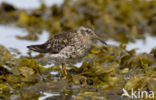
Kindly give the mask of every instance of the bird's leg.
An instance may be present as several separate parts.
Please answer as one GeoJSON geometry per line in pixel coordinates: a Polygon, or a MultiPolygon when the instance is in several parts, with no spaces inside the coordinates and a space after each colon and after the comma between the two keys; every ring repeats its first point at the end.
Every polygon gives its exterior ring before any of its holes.
{"type": "Polygon", "coordinates": [[[32,57],[32,53],[31,55],[32,51],[30,50],[26,53],[28,54],[31,59],[32,57]]]}
{"type": "Polygon", "coordinates": [[[63,63],[62,62],[62,67],[63,73],[66,77],[67,74],[66,65],[63,63]]]}

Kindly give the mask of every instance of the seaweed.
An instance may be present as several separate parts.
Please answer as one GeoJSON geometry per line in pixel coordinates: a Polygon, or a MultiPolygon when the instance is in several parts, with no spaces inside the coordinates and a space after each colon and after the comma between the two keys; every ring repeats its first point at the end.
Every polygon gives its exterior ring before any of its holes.
{"type": "Polygon", "coordinates": [[[67,99],[82,100],[86,99],[97,100],[105,100],[109,99],[112,100],[121,99],[122,89],[124,88],[131,92],[131,88],[151,91],[156,91],[155,81],[156,83],[156,48],[153,48],[150,53],[143,53],[137,54],[135,49],[130,50],[126,50],[127,43],[134,42],[137,38],[141,39],[145,39],[145,33],[155,36],[156,34],[155,25],[156,27],[155,18],[156,14],[155,12],[156,6],[155,8],[156,1],[138,0],[92,0],[90,3],[90,0],[64,0],[63,4],[59,5],[53,5],[47,8],[43,2],[40,8],[29,10],[20,10],[9,4],[3,3],[0,6],[0,23],[7,25],[13,24],[19,27],[25,27],[29,33],[25,36],[17,36],[17,39],[22,39],[34,41],[38,40],[38,34],[42,34],[45,29],[49,33],[49,37],[53,37],[55,34],[77,28],[82,25],[89,25],[93,27],[97,33],[106,40],[111,38],[121,43],[120,46],[107,45],[107,47],[100,45],[94,45],[88,55],[83,58],[82,64],[79,68],[73,64],[67,65],[68,73],[67,77],[60,77],[61,73],[60,66],[56,64],[50,65],[49,60],[41,54],[31,57],[29,55],[25,56],[21,55],[18,50],[13,49],[9,50],[3,46],[0,46],[0,98],[4,99],[8,99],[12,98],[26,100],[35,100],[41,98],[45,93],[60,94],[57,96],[53,96],[46,99],[67,99]],[[51,66],[50,68],[45,68],[46,65],[51,66]],[[58,72],[55,74],[51,74],[51,72],[58,72]]]}
{"type": "Polygon", "coordinates": [[[18,39],[34,40],[38,40],[38,35],[36,34],[41,34],[43,30],[45,30],[49,32],[49,36],[51,37],[54,35],[63,31],[66,31],[77,28],[78,26],[85,25],[89,25],[93,26],[97,34],[101,35],[104,39],[108,39],[111,38],[122,43],[135,42],[135,38],[140,38],[144,39],[145,38],[144,34],[147,33],[153,35],[155,35],[155,11],[155,7],[156,1],[150,0],[152,1],[143,0],[141,1],[137,0],[125,1],[117,0],[119,1],[109,0],[100,1],[92,0],[92,3],[88,0],[64,0],[64,3],[59,6],[57,5],[53,5],[50,7],[46,7],[44,3],[42,1],[41,6],[41,7],[37,9],[26,11],[28,10],[21,10],[17,9],[11,5],[6,3],[1,3],[1,8],[5,8],[0,10],[1,14],[0,16],[0,20],[2,24],[13,23],[17,25],[17,26],[24,27],[29,31],[28,35],[23,37],[17,36],[18,39]],[[10,10],[12,11],[5,11],[6,9],[10,10]]]}

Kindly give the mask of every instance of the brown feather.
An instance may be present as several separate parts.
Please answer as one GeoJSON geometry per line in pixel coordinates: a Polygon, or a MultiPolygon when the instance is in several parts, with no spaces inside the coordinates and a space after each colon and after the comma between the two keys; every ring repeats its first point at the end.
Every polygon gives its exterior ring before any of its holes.
{"type": "Polygon", "coordinates": [[[63,33],[56,35],[52,38],[48,40],[48,41],[43,44],[39,45],[35,45],[27,46],[30,50],[42,53],[48,53],[57,54],[58,53],[65,47],[69,44],[72,35],[74,31],[70,31],[70,32],[63,33]]]}

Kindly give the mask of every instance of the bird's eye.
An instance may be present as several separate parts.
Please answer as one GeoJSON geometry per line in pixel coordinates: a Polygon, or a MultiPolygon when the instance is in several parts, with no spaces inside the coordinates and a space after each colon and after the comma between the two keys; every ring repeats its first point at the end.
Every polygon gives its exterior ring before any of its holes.
{"type": "Polygon", "coordinates": [[[87,30],[86,31],[87,33],[91,33],[91,31],[87,30]]]}

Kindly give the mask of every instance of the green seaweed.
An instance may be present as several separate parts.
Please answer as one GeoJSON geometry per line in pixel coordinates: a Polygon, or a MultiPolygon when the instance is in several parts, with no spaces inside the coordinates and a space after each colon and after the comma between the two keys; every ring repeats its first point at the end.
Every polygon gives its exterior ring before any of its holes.
{"type": "Polygon", "coordinates": [[[83,100],[87,99],[94,100],[112,100],[121,99],[121,94],[122,88],[124,88],[131,92],[131,88],[151,91],[156,91],[156,85],[155,87],[156,77],[156,48],[153,48],[150,53],[143,53],[137,54],[136,49],[126,50],[127,43],[131,42],[135,42],[136,39],[145,39],[145,33],[155,36],[156,32],[155,7],[156,1],[152,0],[151,1],[143,0],[117,0],[92,0],[90,3],[90,0],[64,0],[63,4],[59,5],[53,5],[47,8],[43,2],[40,8],[27,11],[28,10],[19,10],[9,4],[2,3],[0,6],[0,23],[7,25],[13,24],[19,27],[25,27],[28,32],[27,36],[17,36],[18,39],[22,39],[34,41],[38,40],[38,34],[42,34],[42,31],[46,31],[49,33],[49,37],[53,37],[55,34],[77,28],[82,25],[90,25],[95,29],[96,33],[105,39],[113,39],[121,43],[120,46],[116,46],[110,45],[106,46],[98,45],[94,45],[88,55],[84,57],[80,68],[72,64],[68,65],[67,68],[68,73],[67,77],[60,77],[62,73],[60,65],[50,65],[51,63],[48,59],[41,54],[33,57],[29,55],[25,56],[21,56],[20,52],[15,49],[9,50],[3,46],[0,46],[0,98],[7,99],[13,98],[25,100],[36,100],[40,97],[44,96],[44,92],[56,94],[60,95],[51,97],[47,99],[57,99],[62,100],[66,99],[83,100]],[[48,68],[45,68],[46,65],[52,66],[48,68]],[[58,72],[55,74],[51,74],[51,72],[58,72]]]}
{"type": "Polygon", "coordinates": [[[36,34],[41,34],[42,31],[45,30],[49,32],[51,37],[55,34],[59,33],[63,31],[67,31],[73,29],[74,29],[82,25],[90,25],[94,27],[97,34],[101,36],[105,39],[111,38],[115,40],[123,43],[134,42],[136,38],[140,38],[144,39],[145,37],[143,34],[147,33],[152,35],[156,35],[155,32],[156,32],[155,27],[155,7],[156,1],[150,0],[152,1],[142,0],[138,1],[134,0],[128,1],[117,0],[119,1],[110,0],[106,0],[102,1],[92,0],[92,3],[88,0],[64,0],[64,3],[59,6],[55,5],[53,5],[50,7],[46,7],[44,3],[42,1],[41,6],[41,7],[37,9],[27,11],[28,10],[19,10],[14,7],[11,5],[6,3],[2,3],[0,6],[2,8],[0,11],[2,13],[0,16],[0,20],[2,24],[6,23],[13,23],[21,27],[26,27],[29,33],[25,36],[23,37],[19,36],[16,38],[20,39],[33,40],[38,40],[38,35],[36,34]]]}

